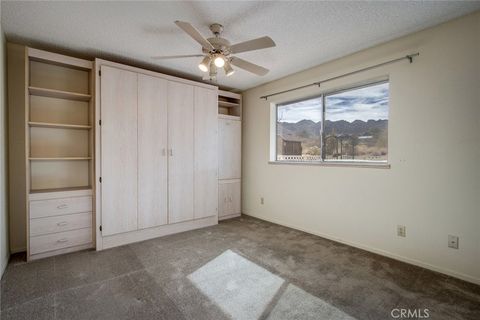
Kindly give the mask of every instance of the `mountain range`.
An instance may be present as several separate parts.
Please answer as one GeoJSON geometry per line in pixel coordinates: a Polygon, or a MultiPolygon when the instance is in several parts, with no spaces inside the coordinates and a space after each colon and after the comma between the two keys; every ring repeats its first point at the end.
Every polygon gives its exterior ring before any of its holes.
{"type": "MultiPolygon", "coordinates": [[[[344,135],[365,136],[376,135],[388,129],[388,120],[369,120],[367,121],[357,120],[350,122],[343,120],[334,121],[326,120],[325,123],[325,132],[328,134],[334,133],[337,135],[346,134],[344,135]]],[[[302,120],[296,123],[284,122],[278,122],[278,131],[284,140],[296,140],[303,141],[312,138],[319,137],[322,124],[322,121],[316,122],[309,120],[302,120]]]]}

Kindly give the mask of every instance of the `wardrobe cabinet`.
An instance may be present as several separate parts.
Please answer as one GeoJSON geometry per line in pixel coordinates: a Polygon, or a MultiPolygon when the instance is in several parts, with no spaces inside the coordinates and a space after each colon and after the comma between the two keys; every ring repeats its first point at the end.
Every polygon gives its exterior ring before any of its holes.
{"type": "Polygon", "coordinates": [[[194,215],[194,140],[193,132],[194,120],[194,90],[193,86],[174,82],[168,82],[168,118],[169,164],[168,168],[169,190],[169,223],[175,223],[193,219],[194,215]]]}
{"type": "Polygon", "coordinates": [[[195,193],[194,194],[194,218],[200,218],[218,214],[218,205],[216,197],[211,197],[218,194],[218,145],[217,141],[218,137],[217,116],[217,92],[197,87],[195,88],[194,135],[194,157],[195,161],[194,172],[195,193]]]}
{"type": "Polygon", "coordinates": [[[103,66],[101,70],[101,86],[102,90],[101,99],[101,148],[101,184],[102,188],[101,197],[102,225],[104,235],[110,235],[130,231],[137,229],[137,115],[137,74],[129,71],[103,66]]]}
{"type": "Polygon", "coordinates": [[[216,224],[218,220],[218,155],[217,88],[211,86],[97,59],[96,66],[98,71],[97,84],[97,111],[99,134],[97,152],[101,155],[97,161],[98,189],[97,197],[102,200],[97,205],[98,211],[97,222],[101,227],[96,234],[98,250],[168,234],[216,224]]]}
{"type": "Polygon", "coordinates": [[[139,74],[138,77],[138,229],[141,229],[164,225],[168,222],[168,209],[167,205],[168,197],[168,189],[167,154],[168,142],[167,137],[168,133],[167,104],[167,90],[168,82],[162,78],[139,74]]]}

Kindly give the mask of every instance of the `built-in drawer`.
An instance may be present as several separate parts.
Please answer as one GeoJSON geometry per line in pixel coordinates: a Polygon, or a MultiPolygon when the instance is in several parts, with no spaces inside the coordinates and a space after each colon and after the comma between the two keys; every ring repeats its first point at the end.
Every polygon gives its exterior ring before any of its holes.
{"type": "Polygon", "coordinates": [[[92,242],[92,228],[84,228],[86,229],[81,229],[57,233],[45,235],[30,237],[30,255],[32,255],[55,250],[87,244],[92,242]]]}
{"type": "Polygon", "coordinates": [[[87,213],[80,213],[58,216],[48,217],[44,218],[30,219],[30,236],[35,236],[48,234],[78,229],[92,227],[92,216],[91,212],[87,213]]]}
{"type": "Polygon", "coordinates": [[[76,213],[88,212],[92,211],[92,196],[86,196],[84,197],[79,197],[63,198],[44,200],[38,200],[30,201],[30,219],[38,218],[61,215],[76,213]]]}

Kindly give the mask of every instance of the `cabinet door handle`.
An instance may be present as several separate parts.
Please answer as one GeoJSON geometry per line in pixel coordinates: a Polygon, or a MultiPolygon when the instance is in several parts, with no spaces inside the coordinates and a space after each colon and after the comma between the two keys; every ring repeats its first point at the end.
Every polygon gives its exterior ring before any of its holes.
{"type": "Polygon", "coordinates": [[[170,156],[173,156],[173,150],[174,149],[170,148],[170,156]]]}
{"type": "Polygon", "coordinates": [[[57,226],[66,226],[68,223],[65,221],[61,221],[63,222],[59,222],[58,221],[57,226]]]}
{"type": "Polygon", "coordinates": [[[65,238],[57,240],[58,243],[63,243],[68,242],[68,239],[65,238]]]}
{"type": "Polygon", "coordinates": [[[62,205],[58,205],[57,208],[58,209],[63,209],[68,208],[68,205],[66,204],[60,204],[62,205]]]}
{"type": "Polygon", "coordinates": [[[164,147],[162,150],[162,156],[166,156],[166,151],[164,147]]]}

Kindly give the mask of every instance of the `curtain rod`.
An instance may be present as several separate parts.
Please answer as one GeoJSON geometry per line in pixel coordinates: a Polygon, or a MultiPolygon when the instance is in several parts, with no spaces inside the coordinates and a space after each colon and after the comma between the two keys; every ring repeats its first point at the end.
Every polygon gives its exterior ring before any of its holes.
{"type": "Polygon", "coordinates": [[[268,100],[268,98],[273,96],[278,95],[285,93],[302,89],[313,86],[317,86],[320,87],[322,83],[332,81],[337,79],[355,74],[366,71],[383,66],[389,64],[395,63],[403,60],[407,60],[411,63],[413,62],[413,58],[419,56],[419,52],[411,54],[398,58],[391,60],[378,64],[360,69],[347,73],[319,81],[309,84],[282,91],[281,91],[266,95],[259,97],[262,99],[268,100]]]}

